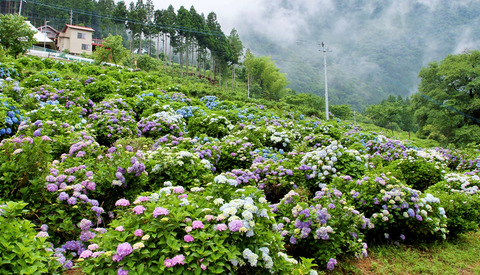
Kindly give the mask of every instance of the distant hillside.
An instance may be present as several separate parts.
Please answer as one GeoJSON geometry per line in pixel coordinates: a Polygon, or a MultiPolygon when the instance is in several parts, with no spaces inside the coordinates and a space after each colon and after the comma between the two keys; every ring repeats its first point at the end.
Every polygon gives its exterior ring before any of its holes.
{"type": "Polygon", "coordinates": [[[323,95],[324,91],[323,62],[323,54],[318,43],[325,42],[331,51],[327,55],[328,65],[330,98],[333,104],[351,104],[354,109],[361,110],[368,104],[377,103],[391,94],[407,96],[416,90],[418,73],[421,67],[435,60],[441,60],[448,54],[461,52],[467,49],[478,49],[480,45],[480,1],[453,1],[425,0],[407,1],[379,0],[310,1],[276,0],[263,5],[264,22],[247,22],[238,29],[242,40],[255,54],[270,55],[288,76],[291,88],[298,92],[305,92],[323,95]],[[280,24],[276,31],[271,27],[280,24]]]}

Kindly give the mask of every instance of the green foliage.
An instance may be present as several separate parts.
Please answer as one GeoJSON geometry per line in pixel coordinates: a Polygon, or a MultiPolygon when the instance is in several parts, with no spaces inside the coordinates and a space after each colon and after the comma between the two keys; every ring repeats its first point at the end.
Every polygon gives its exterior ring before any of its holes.
{"type": "Polygon", "coordinates": [[[245,63],[244,61],[248,73],[252,79],[258,83],[262,90],[260,97],[265,98],[271,100],[279,100],[283,95],[282,93],[285,87],[288,83],[286,75],[279,72],[279,68],[276,67],[274,62],[270,61],[270,57],[261,56],[263,57],[256,57],[248,51],[247,52],[245,63]]]}
{"type": "Polygon", "coordinates": [[[137,65],[139,69],[146,71],[151,71],[157,68],[158,67],[158,63],[156,59],[151,57],[147,55],[135,55],[134,59],[136,62],[136,67],[137,65]]]}
{"type": "Polygon", "coordinates": [[[425,154],[419,154],[409,151],[407,157],[394,161],[390,165],[386,170],[392,171],[392,174],[397,178],[403,181],[410,186],[415,189],[422,191],[442,180],[443,177],[442,172],[445,168],[443,164],[439,163],[435,158],[431,159],[426,151],[425,154]]]}
{"type": "Polygon", "coordinates": [[[447,224],[450,235],[457,236],[463,233],[479,230],[480,221],[480,198],[478,195],[478,190],[480,183],[478,175],[470,173],[464,174],[456,174],[452,173],[446,175],[444,180],[430,187],[426,192],[430,192],[439,198],[448,218],[447,224]]]}
{"type": "Polygon", "coordinates": [[[419,93],[413,97],[412,103],[412,107],[415,112],[415,119],[419,125],[419,135],[437,140],[444,145],[451,143],[458,145],[465,145],[472,142],[478,143],[480,141],[478,133],[480,129],[478,117],[480,117],[480,90],[478,80],[478,72],[477,67],[480,61],[480,51],[471,51],[460,54],[447,56],[444,60],[439,63],[435,62],[431,63],[420,71],[421,82],[419,86],[419,93]]]}
{"type": "Polygon", "coordinates": [[[111,60],[115,64],[121,63],[123,59],[127,57],[128,52],[126,48],[123,47],[122,38],[120,35],[109,35],[106,39],[105,37],[102,47],[97,48],[97,49],[94,53],[94,57],[97,62],[109,62],[111,58],[111,60]]]}
{"type": "Polygon", "coordinates": [[[37,233],[32,222],[19,217],[25,210],[23,210],[28,203],[7,201],[4,205],[0,200],[0,233],[0,265],[2,273],[21,274],[43,274],[55,272],[59,269],[60,263],[53,258],[53,252],[47,241],[48,233],[44,232],[37,233]]]}
{"type": "Polygon", "coordinates": [[[366,115],[372,119],[376,125],[392,130],[392,134],[394,130],[401,130],[410,132],[415,131],[416,127],[413,120],[413,114],[410,108],[410,101],[407,97],[405,100],[399,95],[396,99],[393,95],[389,95],[388,99],[382,101],[380,104],[368,106],[365,111],[366,115]]]}
{"type": "Polygon", "coordinates": [[[0,45],[6,50],[7,54],[11,55],[17,58],[18,55],[23,54],[36,42],[34,35],[35,31],[30,28],[27,23],[23,22],[27,19],[15,14],[0,14],[0,45]]]}
{"type": "Polygon", "coordinates": [[[22,138],[17,137],[3,140],[0,144],[0,197],[12,200],[22,200],[32,204],[31,206],[35,208],[39,206],[35,202],[38,198],[31,194],[39,194],[44,188],[44,176],[46,175],[48,164],[52,159],[51,152],[51,147],[52,141],[45,138],[35,137],[36,138],[26,137],[22,138]]]}

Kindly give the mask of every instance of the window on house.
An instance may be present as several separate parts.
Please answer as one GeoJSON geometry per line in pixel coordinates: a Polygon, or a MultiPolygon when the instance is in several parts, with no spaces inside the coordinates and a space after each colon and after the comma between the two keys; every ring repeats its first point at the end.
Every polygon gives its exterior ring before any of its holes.
{"type": "Polygon", "coordinates": [[[88,44],[82,44],[82,45],[81,49],[84,50],[90,50],[90,45],[88,44]]]}
{"type": "Polygon", "coordinates": [[[77,33],[77,38],[80,39],[86,39],[86,34],[84,33],[79,33],[81,32],[77,33]]]}

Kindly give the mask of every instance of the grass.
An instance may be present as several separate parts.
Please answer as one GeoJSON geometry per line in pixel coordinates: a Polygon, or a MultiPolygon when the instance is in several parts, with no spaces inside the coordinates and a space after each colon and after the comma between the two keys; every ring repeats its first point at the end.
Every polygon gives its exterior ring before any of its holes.
{"type": "Polygon", "coordinates": [[[360,260],[354,259],[348,259],[341,261],[334,271],[328,273],[333,274],[439,274],[480,274],[480,262],[478,258],[480,254],[480,233],[479,231],[461,235],[457,238],[441,242],[436,242],[427,244],[421,243],[413,245],[396,245],[392,244],[375,246],[369,249],[369,257],[360,260]]]}

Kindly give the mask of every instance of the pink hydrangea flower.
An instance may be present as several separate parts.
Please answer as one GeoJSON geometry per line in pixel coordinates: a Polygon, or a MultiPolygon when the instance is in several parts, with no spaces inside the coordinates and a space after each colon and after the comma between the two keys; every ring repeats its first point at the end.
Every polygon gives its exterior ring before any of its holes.
{"type": "Polygon", "coordinates": [[[184,237],[184,241],[186,242],[190,242],[194,241],[194,240],[193,236],[189,235],[185,235],[184,237]]]}
{"type": "Polygon", "coordinates": [[[201,221],[197,220],[195,221],[193,221],[192,226],[193,229],[197,229],[198,228],[203,229],[204,227],[203,223],[201,221]]]}
{"type": "Polygon", "coordinates": [[[80,255],[79,257],[82,258],[88,258],[92,256],[93,252],[89,250],[84,250],[80,255]]]}
{"type": "Polygon", "coordinates": [[[136,206],[131,210],[137,215],[142,214],[146,209],[142,205],[138,205],[136,206]]]}
{"type": "Polygon", "coordinates": [[[216,226],[216,230],[221,231],[225,231],[227,229],[227,225],[222,223],[223,224],[219,224],[216,226]]]}
{"type": "Polygon", "coordinates": [[[130,204],[130,202],[128,200],[124,199],[120,199],[116,201],[115,206],[129,206],[130,204]]]}
{"type": "Polygon", "coordinates": [[[156,207],[153,212],[153,217],[155,218],[159,216],[159,215],[163,215],[165,216],[169,214],[169,213],[168,209],[167,209],[160,207],[156,207]]]}
{"type": "Polygon", "coordinates": [[[139,237],[143,236],[143,232],[142,229],[137,229],[136,231],[135,229],[134,235],[139,237]]]}

